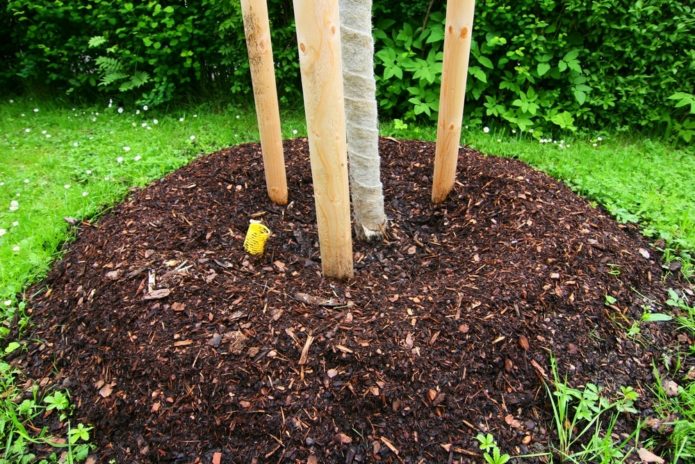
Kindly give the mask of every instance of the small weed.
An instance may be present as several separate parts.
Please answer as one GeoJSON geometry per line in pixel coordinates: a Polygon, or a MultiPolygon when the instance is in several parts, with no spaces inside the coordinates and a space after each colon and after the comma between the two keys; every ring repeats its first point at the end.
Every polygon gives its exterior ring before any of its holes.
{"type": "Polygon", "coordinates": [[[639,396],[632,387],[621,387],[619,397],[612,401],[604,396],[600,387],[590,383],[585,385],[583,389],[572,388],[559,377],[556,360],[551,357],[551,368],[553,376],[552,386],[545,384],[552,409],[554,426],[557,437],[557,443],[550,443],[550,452],[544,455],[553,462],[556,457],[559,462],[582,463],[605,463],[624,462],[636,450],[630,444],[638,440],[642,424],[638,421],[636,429],[627,437],[621,440],[614,439],[615,426],[620,415],[638,413],[633,404],[639,396]]]}
{"type": "Polygon", "coordinates": [[[484,434],[480,433],[475,437],[479,442],[479,447],[482,452],[483,450],[483,458],[487,464],[505,464],[512,458],[507,454],[502,454],[492,434],[484,434]]]}

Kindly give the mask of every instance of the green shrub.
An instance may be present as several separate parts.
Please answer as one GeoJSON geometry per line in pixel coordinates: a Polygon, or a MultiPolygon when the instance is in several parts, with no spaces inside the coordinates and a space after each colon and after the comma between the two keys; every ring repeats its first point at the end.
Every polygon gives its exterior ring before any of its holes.
{"type": "MultiPolygon", "coordinates": [[[[472,124],[496,122],[536,134],[609,127],[615,130],[641,129],[690,140],[695,132],[691,107],[684,99],[695,87],[695,17],[689,2],[660,0],[643,1],[617,0],[523,0],[511,3],[499,0],[489,0],[476,5],[465,117],[472,124]]],[[[8,40],[0,41],[0,55],[10,66],[0,72],[0,85],[6,86],[13,77],[20,77],[28,89],[46,85],[54,91],[94,98],[97,94],[154,105],[181,99],[217,96],[251,98],[250,82],[239,1],[172,1],[76,0],[68,2],[49,0],[9,0],[4,16],[8,40]]],[[[409,0],[398,2],[374,2],[377,77],[380,106],[383,116],[406,120],[435,118],[439,99],[445,2],[409,0]]],[[[291,0],[268,0],[279,94],[283,104],[295,106],[302,103],[291,0]]]]}
{"type": "MultiPolygon", "coordinates": [[[[695,33],[692,9],[687,2],[659,0],[649,1],[602,0],[590,2],[575,0],[561,2],[553,0],[510,2],[490,0],[476,6],[467,91],[466,120],[475,123],[498,121],[521,130],[533,130],[539,138],[541,131],[570,130],[609,127],[619,130],[634,128],[673,132],[687,141],[692,136],[693,124],[692,113],[668,98],[695,89],[695,33]]],[[[381,108],[397,118],[413,119],[423,114],[434,118],[439,95],[438,85],[442,59],[444,7],[442,3],[431,11],[427,22],[417,17],[396,21],[387,17],[377,22],[377,68],[381,108]]]]}

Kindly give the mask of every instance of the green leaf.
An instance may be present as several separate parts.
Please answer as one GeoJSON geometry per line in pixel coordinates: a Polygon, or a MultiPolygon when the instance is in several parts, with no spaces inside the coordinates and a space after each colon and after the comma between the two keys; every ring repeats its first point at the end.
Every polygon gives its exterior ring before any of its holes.
{"type": "Polygon", "coordinates": [[[471,66],[473,67],[469,67],[469,74],[473,75],[475,77],[479,80],[485,83],[487,83],[487,77],[485,73],[481,68],[476,66],[471,66]]]}
{"type": "Polygon", "coordinates": [[[89,39],[89,40],[88,44],[90,48],[93,48],[98,47],[106,42],[106,38],[102,36],[94,36],[89,39]]]}
{"type": "Polygon", "coordinates": [[[665,322],[670,321],[674,318],[673,317],[669,315],[661,313],[647,313],[643,314],[642,319],[645,322],[665,322]]]}
{"type": "Polygon", "coordinates": [[[551,68],[551,66],[547,63],[539,63],[537,66],[537,75],[542,76],[548,72],[551,68]]]}
{"type": "Polygon", "coordinates": [[[477,58],[478,62],[487,68],[492,69],[494,68],[493,62],[488,58],[484,56],[478,56],[477,58]]]}
{"type": "Polygon", "coordinates": [[[11,342],[6,346],[5,351],[5,353],[8,354],[13,352],[19,348],[21,347],[20,343],[16,342],[11,342]]]}

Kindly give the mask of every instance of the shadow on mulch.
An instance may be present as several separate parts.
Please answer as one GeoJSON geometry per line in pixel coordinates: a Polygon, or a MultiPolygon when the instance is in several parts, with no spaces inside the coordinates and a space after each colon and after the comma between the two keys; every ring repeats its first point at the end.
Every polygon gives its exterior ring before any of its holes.
{"type": "Polygon", "coordinates": [[[643,325],[640,344],[625,338],[623,328],[641,316],[644,302],[666,296],[657,259],[635,227],[619,224],[556,181],[516,160],[484,157],[468,149],[460,151],[458,183],[444,206],[430,205],[432,144],[384,139],[380,144],[390,236],[381,244],[355,243],[356,278],[344,284],[321,277],[306,139],[285,142],[291,202],[286,208],[273,205],[266,198],[259,145],[248,144],[209,155],[137,192],[95,224],[83,224],[78,237],[30,302],[37,343],[15,360],[32,378],[70,389],[79,421],[94,425],[99,462],[209,462],[221,452],[223,462],[306,462],[313,454],[322,462],[480,462],[475,436],[480,430],[494,434],[503,449],[513,454],[544,450],[552,433],[546,426],[550,413],[543,384],[553,354],[572,386],[594,381],[610,390],[630,384],[643,394],[639,407],[647,409],[652,361],[671,336],[654,324],[643,325]],[[245,255],[242,245],[250,217],[262,219],[273,232],[266,254],[258,260],[245,255]],[[604,304],[605,294],[617,298],[615,305],[604,304]]]}

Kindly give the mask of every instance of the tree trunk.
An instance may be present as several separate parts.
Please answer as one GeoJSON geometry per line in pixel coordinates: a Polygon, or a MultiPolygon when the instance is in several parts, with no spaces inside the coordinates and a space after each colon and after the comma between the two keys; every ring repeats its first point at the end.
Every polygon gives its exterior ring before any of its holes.
{"type": "Polygon", "coordinates": [[[378,129],[376,91],[373,60],[374,50],[371,19],[372,13],[372,0],[340,0],[340,7],[343,73],[350,180],[356,233],[359,237],[370,239],[382,237],[386,224],[382,183],[380,179],[380,160],[378,150],[378,129]]]}

